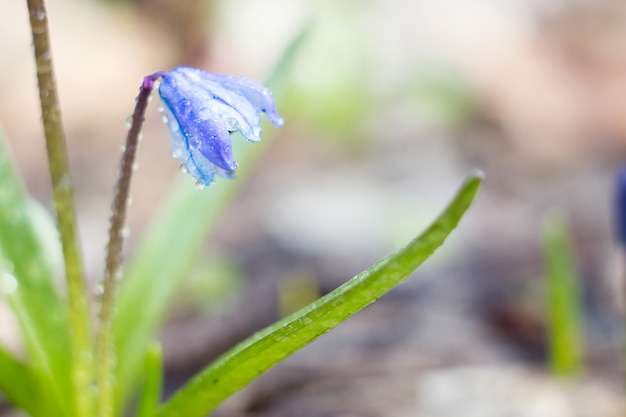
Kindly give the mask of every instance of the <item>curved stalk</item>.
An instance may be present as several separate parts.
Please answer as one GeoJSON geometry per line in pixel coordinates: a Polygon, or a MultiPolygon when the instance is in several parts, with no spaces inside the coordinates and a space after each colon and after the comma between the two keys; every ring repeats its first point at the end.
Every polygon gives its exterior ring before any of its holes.
{"type": "Polygon", "coordinates": [[[115,311],[115,305],[116,285],[121,278],[121,270],[124,235],[130,185],[141,129],[144,119],[145,111],[154,85],[154,81],[159,77],[159,73],[144,78],[136,103],[123,154],[112,208],[113,212],[111,217],[103,283],[103,287],[96,344],[96,380],[99,393],[96,404],[96,415],[100,417],[112,417],[115,413],[114,382],[114,374],[116,358],[112,324],[115,311]]]}
{"type": "Polygon", "coordinates": [[[56,85],[53,68],[46,8],[43,0],[27,0],[33,41],[43,122],[56,216],[62,245],[66,273],[69,313],[72,365],[71,374],[74,392],[72,413],[77,416],[89,415],[89,409],[92,359],[91,358],[91,337],[89,300],[86,288],[74,206],[74,196],[67,154],[65,137],[62,125],[56,85]]]}

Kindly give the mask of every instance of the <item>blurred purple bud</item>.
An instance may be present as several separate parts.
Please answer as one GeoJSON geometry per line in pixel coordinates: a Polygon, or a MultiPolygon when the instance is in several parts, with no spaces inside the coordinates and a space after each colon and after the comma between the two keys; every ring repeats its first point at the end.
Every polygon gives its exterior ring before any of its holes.
{"type": "Polygon", "coordinates": [[[617,175],[617,179],[615,199],[615,221],[616,233],[619,244],[626,247],[626,166],[622,166],[619,170],[617,175]]]}

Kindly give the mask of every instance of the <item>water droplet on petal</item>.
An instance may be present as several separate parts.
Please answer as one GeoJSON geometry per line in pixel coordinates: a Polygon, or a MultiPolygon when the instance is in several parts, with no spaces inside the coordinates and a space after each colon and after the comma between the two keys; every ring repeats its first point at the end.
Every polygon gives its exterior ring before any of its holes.
{"type": "Polygon", "coordinates": [[[158,108],[158,112],[162,112],[161,113],[165,110],[164,109],[163,105],[159,105],[158,108]]]}
{"type": "Polygon", "coordinates": [[[203,182],[197,181],[195,184],[195,189],[200,190],[204,189],[205,188],[205,184],[201,183],[203,182]]]}
{"type": "Polygon", "coordinates": [[[200,148],[201,143],[199,139],[197,138],[192,138],[190,139],[189,140],[189,148],[192,150],[196,150],[200,148]]]}
{"type": "Polygon", "coordinates": [[[185,165],[183,164],[181,164],[179,168],[181,173],[185,174],[189,172],[188,171],[185,165]]]}
{"type": "Polygon", "coordinates": [[[167,115],[165,114],[164,113],[161,117],[162,122],[164,123],[168,123],[169,121],[169,119],[167,115]]]}
{"type": "Polygon", "coordinates": [[[213,112],[211,108],[207,107],[203,108],[198,112],[198,118],[202,120],[205,120],[210,119],[213,112]]]}

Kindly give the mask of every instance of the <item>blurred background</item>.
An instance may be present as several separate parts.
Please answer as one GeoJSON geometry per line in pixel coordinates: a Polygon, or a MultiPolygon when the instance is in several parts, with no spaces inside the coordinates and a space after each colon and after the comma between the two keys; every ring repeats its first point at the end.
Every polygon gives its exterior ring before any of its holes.
{"type": "MultiPolygon", "coordinates": [[[[218,416],[586,416],[623,416],[620,275],[624,273],[611,224],[615,174],[626,153],[626,4],[618,0],[476,0],[259,1],[247,0],[48,0],[55,64],[75,184],[81,234],[89,277],[94,283],[101,275],[111,196],[127,121],[143,75],[184,64],[264,81],[290,41],[308,26],[307,36],[284,80],[278,108],[286,120],[285,128],[266,127],[262,144],[263,154],[206,246],[177,300],[161,336],[165,351],[168,394],[203,365],[249,334],[325,293],[407,242],[439,213],[469,170],[480,166],[488,176],[477,201],[450,240],[412,279],[354,318],[266,374],[219,409],[218,416]],[[545,268],[542,225],[546,213],[556,208],[568,218],[581,290],[586,369],[566,385],[551,376],[547,365],[545,268]]],[[[0,119],[28,188],[46,207],[51,204],[26,5],[13,0],[0,5],[0,119]]],[[[178,160],[169,157],[170,135],[160,119],[155,101],[148,111],[134,183],[129,253],[180,174],[178,160]]],[[[2,340],[17,348],[16,332],[0,306],[2,340]]]]}

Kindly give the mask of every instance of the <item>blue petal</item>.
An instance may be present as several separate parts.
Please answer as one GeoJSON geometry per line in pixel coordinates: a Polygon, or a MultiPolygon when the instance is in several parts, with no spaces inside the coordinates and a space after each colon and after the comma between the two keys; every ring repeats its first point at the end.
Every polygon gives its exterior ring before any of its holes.
{"type": "Polygon", "coordinates": [[[227,88],[211,77],[212,74],[195,68],[187,67],[178,67],[173,70],[178,75],[185,78],[199,89],[212,96],[214,100],[213,104],[214,106],[213,111],[218,112],[223,119],[227,120],[227,124],[231,131],[239,130],[242,135],[247,139],[251,141],[259,141],[261,136],[260,119],[259,112],[247,98],[237,91],[227,88]]]}
{"type": "Polygon", "coordinates": [[[174,119],[178,122],[179,130],[185,144],[189,151],[198,151],[212,163],[223,170],[231,171],[237,168],[233,157],[231,140],[229,130],[221,114],[215,112],[214,106],[215,100],[212,94],[203,89],[199,89],[195,83],[183,75],[175,72],[170,72],[163,79],[159,88],[159,93],[164,103],[171,113],[174,119]]]}
{"type": "Polygon", "coordinates": [[[269,120],[276,126],[282,126],[283,120],[276,111],[271,92],[260,84],[242,77],[236,77],[214,74],[190,67],[178,67],[171,71],[157,73],[162,79],[159,89],[159,94],[165,106],[165,112],[173,139],[172,154],[182,160],[184,169],[190,173],[200,184],[209,185],[214,181],[215,175],[232,178],[237,167],[232,154],[231,132],[238,131],[249,141],[258,141],[262,137],[260,112],[265,112],[269,120]]]}
{"type": "Polygon", "coordinates": [[[198,182],[205,185],[209,185],[214,182],[216,171],[215,165],[207,159],[197,150],[192,151],[189,147],[186,139],[182,132],[179,124],[167,106],[163,111],[166,116],[169,129],[171,133],[173,141],[172,152],[173,156],[180,159],[182,163],[181,169],[187,172],[198,182]]]}
{"type": "Polygon", "coordinates": [[[218,83],[228,88],[241,94],[257,109],[264,112],[272,124],[280,128],[284,124],[284,120],[277,112],[271,91],[259,83],[242,76],[239,77],[203,72],[203,76],[208,80],[218,83]]]}

